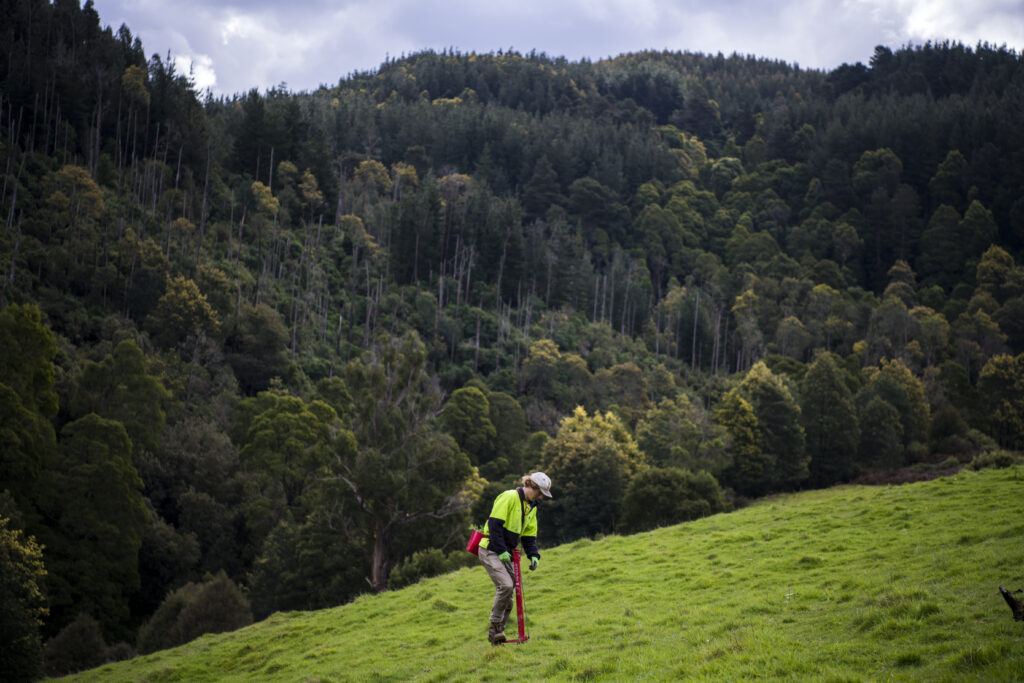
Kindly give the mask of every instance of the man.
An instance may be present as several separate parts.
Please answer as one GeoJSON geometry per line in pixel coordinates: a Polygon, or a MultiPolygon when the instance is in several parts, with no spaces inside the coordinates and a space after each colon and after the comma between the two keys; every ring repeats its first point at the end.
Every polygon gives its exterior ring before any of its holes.
{"type": "Polygon", "coordinates": [[[495,596],[489,622],[488,639],[493,644],[505,643],[504,628],[512,608],[514,585],[511,553],[521,543],[530,564],[529,569],[534,570],[539,564],[540,555],[537,545],[537,510],[538,500],[542,495],[551,498],[551,479],[542,472],[536,472],[523,478],[520,487],[504,491],[496,497],[487,523],[488,537],[481,541],[478,556],[495,586],[495,596]]]}

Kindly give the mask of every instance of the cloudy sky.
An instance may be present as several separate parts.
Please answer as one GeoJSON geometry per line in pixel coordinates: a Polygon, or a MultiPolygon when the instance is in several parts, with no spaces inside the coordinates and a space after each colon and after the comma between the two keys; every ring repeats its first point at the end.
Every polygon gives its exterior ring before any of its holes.
{"type": "Polygon", "coordinates": [[[191,71],[199,89],[230,95],[256,87],[262,90],[284,82],[293,91],[314,89],[322,84],[332,85],[354,71],[373,70],[386,59],[427,49],[485,53],[502,49],[595,60],[647,48],[730,54],[735,52],[779,59],[808,68],[830,69],[845,62],[868,61],[876,44],[898,47],[933,40],[957,40],[971,46],[983,41],[1024,51],[1024,0],[284,0],[93,0],[103,25],[117,29],[123,22],[142,40],[147,55],[170,53],[182,70],[191,71]]]}

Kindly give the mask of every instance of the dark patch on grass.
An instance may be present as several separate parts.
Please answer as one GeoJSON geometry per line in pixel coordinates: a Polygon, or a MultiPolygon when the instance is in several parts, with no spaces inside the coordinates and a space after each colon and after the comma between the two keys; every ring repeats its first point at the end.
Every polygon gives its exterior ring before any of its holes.
{"type": "Polygon", "coordinates": [[[1024,525],[1019,525],[1006,529],[995,536],[998,538],[1013,538],[1015,539],[1024,537],[1024,525]]]}
{"type": "Polygon", "coordinates": [[[596,679],[602,672],[597,668],[589,667],[576,672],[572,676],[572,680],[585,681],[596,679]]]}
{"type": "Polygon", "coordinates": [[[906,653],[902,653],[897,656],[894,662],[896,666],[903,667],[918,666],[923,663],[923,658],[921,654],[916,652],[908,652],[906,653]]]}
{"type": "Polygon", "coordinates": [[[599,664],[587,666],[576,671],[572,674],[571,679],[574,680],[586,681],[600,678],[613,673],[615,668],[614,661],[607,660],[599,664]]]}
{"type": "Polygon", "coordinates": [[[823,566],[824,562],[820,557],[812,556],[803,556],[799,559],[797,564],[804,568],[810,568],[823,566]]]}

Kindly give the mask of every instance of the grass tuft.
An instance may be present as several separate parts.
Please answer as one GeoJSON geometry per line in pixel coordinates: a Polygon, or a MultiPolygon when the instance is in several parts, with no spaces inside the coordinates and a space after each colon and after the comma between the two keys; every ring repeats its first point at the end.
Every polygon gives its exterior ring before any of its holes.
{"type": "Polygon", "coordinates": [[[459,609],[457,605],[453,603],[443,599],[439,598],[433,602],[434,609],[444,612],[453,612],[459,609]]]}

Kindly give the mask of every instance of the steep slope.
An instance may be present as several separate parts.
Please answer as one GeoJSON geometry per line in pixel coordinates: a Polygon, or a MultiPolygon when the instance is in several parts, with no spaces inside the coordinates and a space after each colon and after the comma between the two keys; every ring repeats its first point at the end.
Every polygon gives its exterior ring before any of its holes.
{"type": "Polygon", "coordinates": [[[482,570],[467,569],[399,591],[362,598],[344,607],[316,612],[279,614],[239,632],[204,637],[182,647],[80,674],[79,680],[129,681],[186,680],[499,680],[517,674],[536,679],[673,679],[699,677],[732,680],[755,677],[828,680],[912,679],[917,680],[1007,680],[1024,675],[1023,631],[997,593],[997,586],[1024,587],[1023,467],[984,471],[898,487],[844,487],[765,499],[740,511],[635,536],[585,540],[546,551],[539,572],[526,573],[525,588],[531,638],[526,645],[491,648],[484,639],[491,584],[482,570]]]}

